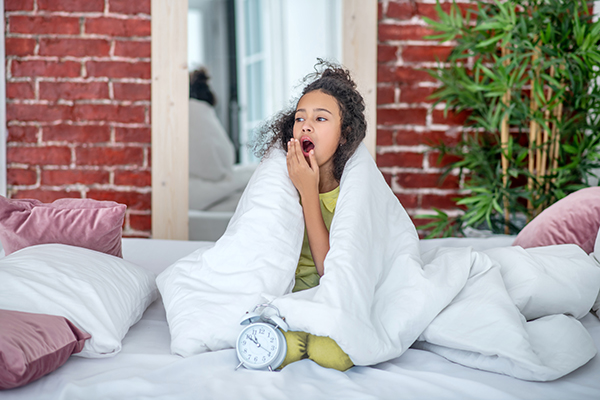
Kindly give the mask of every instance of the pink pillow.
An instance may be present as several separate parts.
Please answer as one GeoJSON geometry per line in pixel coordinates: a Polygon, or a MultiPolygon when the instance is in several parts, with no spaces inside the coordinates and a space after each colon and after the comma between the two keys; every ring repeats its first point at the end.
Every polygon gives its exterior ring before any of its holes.
{"type": "Polygon", "coordinates": [[[543,211],[521,230],[513,244],[525,248],[535,247],[558,244],[577,244],[588,254],[594,251],[594,246],[600,227],[600,187],[591,187],[578,190],[555,203],[543,211]]]}
{"type": "Polygon", "coordinates": [[[10,199],[0,196],[0,240],[5,251],[6,255],[25,247],[41,244],[56,243],[82,247],[116,256],[122,257],[122,227],[126,209],[125,205],[110,201],[99,201],[91,199],[60,199],[48,204],[32,199],[10,199]]]}
{"type": "Polygon", "coordinates": [[[91,336],[75,327],[68,319],[60,316],[37,314],[5,310],[0,310],[0,389],[8,389],[22,386],[53,371],[65,363],[71,354],[81,351],[85,343],[91,336]]]}

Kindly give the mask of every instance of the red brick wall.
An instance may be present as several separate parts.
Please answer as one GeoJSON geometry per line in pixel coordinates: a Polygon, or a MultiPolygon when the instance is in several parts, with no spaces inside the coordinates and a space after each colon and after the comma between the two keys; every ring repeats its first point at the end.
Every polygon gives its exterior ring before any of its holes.
{"type": "Polygon", "coordinates": [[[8,142],[7,149],[8,195],[13,198],[35,198],[48,202],[61,197],[89,198],[116,201],[128,205],[124,234],[131,236],[149,236],[151,196],[150,149],[150,0],[4,0],[6,29],[7,113],[8,142]]]}
{"type": "MultiPolygon", "coordinates": [[[[457,197],[459,185],[457,175],[450,175],[444,181],[440,181],[442,170],[438,160],[439,154],[431,148],[431,144],[442,141],[455,145],[460,137],[463,118],[448,114],[448,118],[443,118],[443,105],[433,106],[433,101],[427,98],[439,84],[424,69],[434,67],[437,59],[444,60],[451,49],[450,44],[443,44],[423,38],[433,33],[424,21],[423,17],[437,19],[434,0],[379,0],[378,48],[377,141],[377,163],[395,193],[411,216],[438,208],[448,211],[454,210],[454,203],[451,199],[457,197]]],[[[457,0],[462,9],[469,6],[469,0],[457,0]]],[[[446,11],[452,2],[441,0],[446,11]]]]}

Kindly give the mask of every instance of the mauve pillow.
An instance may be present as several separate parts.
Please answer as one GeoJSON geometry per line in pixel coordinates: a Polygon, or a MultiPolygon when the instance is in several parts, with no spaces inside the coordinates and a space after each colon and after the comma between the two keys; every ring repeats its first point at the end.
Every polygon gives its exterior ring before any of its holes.
{"type": "Polygon", "coordinates": [[[7,256],[22,248],[34,245],[56,243],[82,247],[116,256],[122,257],[122,228],[126,206],[112,201],[99,201],[91,199],[59,199],[51,203],[43,203],[38,200],[28,199],[10,199],[0,196],[0,240],[7,256]]]}
{"type": "Polygon", "coordinates": [[[37,314],[5,310],[0,310],[0,389],[8,389],[22,386],[53,371],[65,363],[71,354],[82,351],[85,341],[92,336],[76,328],[68,319],[60,316],[37,314]]]}
{"type": "Polygon", "coordinates": [[[588,254],[593,252],[596,239],[600,226],[600,187],[589,187],[577,191],[556,202],[541,213],[522,229],[513,243],[514,246],[519,246],[526,248],[560,244],[577,244],[588,254]]]}

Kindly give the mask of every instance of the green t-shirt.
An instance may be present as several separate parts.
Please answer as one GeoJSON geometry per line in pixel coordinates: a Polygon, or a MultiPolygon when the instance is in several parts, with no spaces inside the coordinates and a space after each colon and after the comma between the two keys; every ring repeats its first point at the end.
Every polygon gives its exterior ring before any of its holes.
{"type": "MultiPolygon", "coordinates": [[[[310,249],[307,233],[305,227],[304,239],[300,256],[295,276],[295,284],[292,291],[295,292],[311,288],[319,285],[320,277],[315,266],[310,249]]],[[[319,194],[320,204],[322,214],[324,222],[328,230],[330,229],[339,193],[339,186],[329,192],[319,194]]]]}

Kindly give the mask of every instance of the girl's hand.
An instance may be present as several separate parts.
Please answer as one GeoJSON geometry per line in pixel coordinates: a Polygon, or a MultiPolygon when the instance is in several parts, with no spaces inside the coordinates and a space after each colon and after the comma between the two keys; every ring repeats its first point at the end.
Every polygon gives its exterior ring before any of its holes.
{"type": "Polygon", "coordinates": [[[314,155],[314,149],[309,152],[309,160],[307,161],[302,151],[299,141],[293,138],[288,142],[287,163],[288,172],[292,182],[300,194],[301,198],[305,199],[305,196],[318,196],[319,190],[319,168],[314,155]]]}

